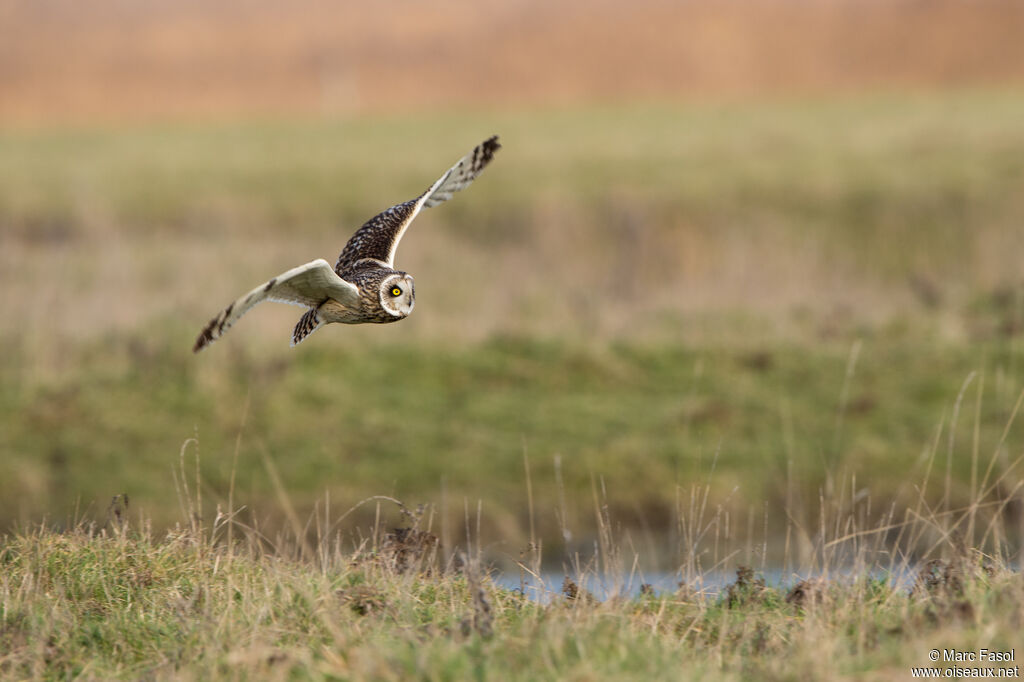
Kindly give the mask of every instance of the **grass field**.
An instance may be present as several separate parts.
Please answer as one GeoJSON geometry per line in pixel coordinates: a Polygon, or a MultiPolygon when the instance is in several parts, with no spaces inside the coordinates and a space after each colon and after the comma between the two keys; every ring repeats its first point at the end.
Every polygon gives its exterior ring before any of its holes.
{"type": "Polygon", "coordinates": [[[518,335],[651,337],[720,342],[701,316],[758,315],[778,331],[788,331],[808,311],[814,328],[920,317],[941,322],[943,335],[967,336],[961,309],[1017,286],[1020,232],[1024,96],[1012,91],[685,106],[658,104],[514,114],[476,114],[183,126],[61,130],[0,135],[0,217],[3,221],[4,308],[19,321],[16,337],[36,348],[55,333],[80,339],[160,320],[209,316],[211,293],[221,298],[313,254],[331,258],[358,224],[384,207],[419,192],[445,165],[489,133],[500,132],[507,149],[479,185],[437,213],[427,212],[403,246],[400,264],[416,274],[420,297],[431,309],[386,338],[477,340],[501,331],[518,335]],[[51,276],[52,288],[20,290],[16,283],[44,281],[51,276]],[[76,287],[72,306],[59,299],[64,282],[76,287]],[[59,305],[61,316],[44,313],[59,305]]]}
{"type": "MultiPolygon", "coordinates": [[[[446,549],[463,542],[465,510],[484,500],[485,543],[496,556],[517,556],[535,528],[552,562],[592,543],[594,490],[602,491],[612,517],[651,564],[673,557],[681,492],[707,483],[713,504],[731,516],[731,543],[813,527],[821,498],[852,494],[869,524],[881,521],[890,505],[924,499],[953,510],[980,498],[1010,500],[1000,511],[1018,525],[1021,286],[1018,257],[1024,247],[1024,96],[1013,90],[708,105],[658,104],[532,112],[21,131],[0,135],[0,349],[0,516],[6,524],[100,516],[112,494],[126,493],[159,529],[179,518],[171,468],[199,452],[208,516],[229,497],[264,525],[286,523],[278,483],[301,519],[326,495],[339,507],[378,493],[434,506],[446,549]],[[285,345],[299,309],[265,306],[251,313],[225,340],[198,357],[188,353],[193,336],[213,311],[258,281],[313,257],[333,258],[355,226],[378,210],[416,194],[464,150],[494,131],[506,147],[472,190],[418,220],[402,245],[398,263],[417,277],[418,312],[399,326],[325,329],[295,351],[285,345]]],[[[371,519],[355,515],[350,530],[371,519]]]]}
{"type": "MultiPolygon", "coordinates": [[[[677,589],[625,591],[600,603],[586,589],[594,580],[610,579],[621,587],[634,577],[606,563],[546,587],[550,592],[541,600],[494,584],[472,550],[441,562],[435,538],[414,525],[386,533],[380,528],[356,548],[332,538],[326,525],[316,524],[320,538],[312,543],[279,537],[275,545],[223,515],[206,525],[193,519],[161,539],[128,522],[119,506],[104,525],[84,525],[61,533],[35,527],[0,540],[0,676],[5,678],[164,679],[696,679],[909,679],[913,669],[933,666],[940,675],[974,669],[1019,676],[1019,630],[1024,600],[1019,573],[983,554],[963,548],[923,566],[902,583],[878,564],[861,564],[853,575],[824,571],[824,577],[768,585],[755,570],[741,566],[728,587],[717,593],[701,591],[700,574],[690,574],[677,589]],[[955,662],[938,652],[977,652],[988,651],[973,663],[955,662]]],[[[926,514],[913,520],[911,534],[940,529],[926,514]]],[[[616,555],[615,540],[610,534],[600,550],[616,555]]]]}
{"type": "Polygon", "coordinates": [[[538,534],[548,539],[551,560],[587,545],[594,532],[592,486],[603,486],[615,522],[633,530],[647,565],[665,565],[678,534],[673,521],[680,491],[708,482],[714,500],[740,519],[733,540],[745,544],[751,516],[758,536],[781,537],[792,516],[807,528],[817,518],[819,494],[855,479],[866,521],[875,522],[897,501],[908,504],[925,484],[929,500],[963,506],[983,487],[993,496],[1015,494],[1019,426],[1013,421],[1015,352],[1009,344],[991,343],[970,351],[874,337],[862,343],[850,380],[845,380],[850,348],[834,345],[812,352],[783,346],[753,351],[679,347],[577,349],[553,343],[496,340],[466,350],[448,351],[390,344],[381,352],[310,349],[290,363],[233,356],[212,376],[207,366],[166,344],[92,347],[76,386],[36,388],[6,380],[2,514],[28,522],[47,512],[54,521],[101,512],[109,496],[125,491],[161,527],[179,515],[170,475],[184,442],[189,463],[199,453],[210,512],[225,501],[233,477],[239,500],[264,524],[282,516],[273,484],[275,471],[303,517],[326,495],[341,506],[375,493],[439,508],[447,547],[462,541],[464,505],[484,500],[486,530],[497,554],[515,556],[528,539],[529,515],[524,457],[530,468],[538,534]],[[576,535],[576,543],[561,547],[562,524],[576,535]]]}
{"type": "Polygon", "coordinates": [[[664,103],[523,112],[25,130],[0,132],[0,523],[0,678],[128,679],[607,679],[758,679],[905,678],[937,648],[1006,650],[1019,644],[1024,506],[1021,499],[1024,295],[1019,264],[1024,248],[1024,93],[1013,90],[708,104],[664,103]],[[233,296],[300,262],[334,255],[363,219],[420,191],[465,150],[495,131],[506,147],[472,189],[417,219],[397,255],[417,280],[417,313],[399,325],[325,328],[295,350],[286,345],[299,308],[260,306],[201,356],[189,351],[202,324],[233,296]],[[491,580],[492,565],[511,575],[563,571],[574,581],[532,600],[491,580]],[[679,590],[635,592],[650,571],[679,572],[679,590]],[[599,603],[586,596],[588,581],[634,589],[599,603]],[[721,593],[699,588],[747,566],[721,593]],[[758,572],[783,576],[783,584],[759,583],[758,572]]]}

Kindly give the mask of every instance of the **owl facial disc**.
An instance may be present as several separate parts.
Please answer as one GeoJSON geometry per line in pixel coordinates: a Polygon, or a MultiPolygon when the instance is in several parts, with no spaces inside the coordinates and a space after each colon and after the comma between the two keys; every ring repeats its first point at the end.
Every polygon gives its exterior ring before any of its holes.
{"type": "Polygon", "coordinates": [[[412,312],[415,302],[414,279],[406,273],[397,273],[384,279],[381,283],[379,292],[381,307],[389,314],[397,318],[404,318],[412,312]]]}

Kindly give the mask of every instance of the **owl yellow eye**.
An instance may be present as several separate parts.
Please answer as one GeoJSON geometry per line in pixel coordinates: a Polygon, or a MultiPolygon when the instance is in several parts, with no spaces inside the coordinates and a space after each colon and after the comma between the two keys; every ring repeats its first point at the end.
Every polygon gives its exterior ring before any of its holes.
{"type": "Polygon", "coordinates": [[[401,295],[402,293],[402,289],[396,286],[397,287],[392,288],[391,292],[392,296],[396,297],[401,295]]]}

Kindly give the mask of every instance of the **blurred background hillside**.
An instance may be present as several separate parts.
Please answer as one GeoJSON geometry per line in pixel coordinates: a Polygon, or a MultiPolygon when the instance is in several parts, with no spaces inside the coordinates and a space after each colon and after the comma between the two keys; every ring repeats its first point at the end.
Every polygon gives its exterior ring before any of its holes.
{"type": "Polygon", "coordinates": [[[32,123],[53,121],[224,118],[272,114],[405,113],[439,110],[549,106],[583,102],[807,92],[847,92],[865,89],[957,87],[1014,83],[1024,77],[1023,7],[1013,0],[729,0],[725,2],[642,0],[628,4],[609,1],[484,0],[472,3],[447,0],[426,4],[409,0],[369,3],[305,1],[286,4],[261,0],[110,1],[85,5],[67,0],[5,1],[1,10],[0,114],[4,119],[32,123]]]}
{"type": "Polygon", "coordinates": [[[209,511],[231,502],[271,528],[285,517],[282,491],[302,517],[327,496],[339,511],[374,493],[435,506],[446,546],[462,541],[465,510],[483,504],[484,541],[515,557],[535,529],[558,552],[594,536],[594,495],[655,559],[679,542],[692,485],[706,486],[712,505],[734,515],[729,538],[749,548],[753,534],[780,535],[795,523],[806,549],[823,495],[874,522],[892,501],[926,499],[945,506],[1009,499],[993,511],[1023,529],[1015,403],[1023,385],[1019,343],[1024,317],[1024,4],[1011,0],[777,0],[590,2],[216,2],[0,0],[0,524],[101,516],[111,495],[125,493],[159,526],[181,518],[171,468],[199,457],[209,511]],[[315,256],[331,260],[364,219],[421,191],[472,145],[497,132],[505,145],[495,163],[466,193],[418,218],[398,253],[398,265],[417,277],[417,312],[400,325],[325,329],[294,351],[286,345],[299,308],[263,305],[200,357],[188,352],[195,333],[222,305],[260,281],[315,256]],[[534,509],[528,509],[524,462],[530,463],[534,509]]]}

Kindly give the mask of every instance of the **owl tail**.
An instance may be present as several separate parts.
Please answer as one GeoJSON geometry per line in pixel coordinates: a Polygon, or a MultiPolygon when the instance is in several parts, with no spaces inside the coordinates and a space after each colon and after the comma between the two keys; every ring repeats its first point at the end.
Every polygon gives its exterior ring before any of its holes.
{"type": "Polygon", "coordinates": [[[291,344],[292,347],[298,344],[324,324],[318,315],[317,308],[310,308],[299,320],[294,329],[291,344]]]}

